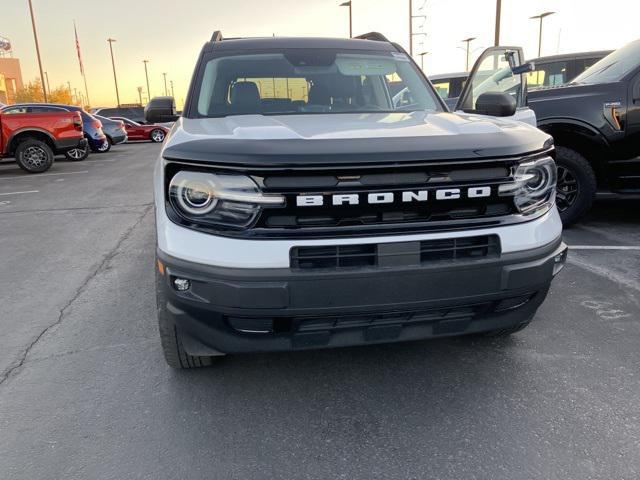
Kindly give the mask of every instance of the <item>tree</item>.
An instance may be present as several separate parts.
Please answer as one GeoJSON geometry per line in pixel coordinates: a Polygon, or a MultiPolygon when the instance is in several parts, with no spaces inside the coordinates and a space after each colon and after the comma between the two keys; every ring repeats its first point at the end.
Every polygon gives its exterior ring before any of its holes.
{"type": "MultiPolygon", "coordinates": [[[[21,89],[16,92],[16,103],[39,103],[44,102],[44,98],[40,80],[36,79],[27,84],[21,89]]],[[[67,87],[61,85],[48,92],[48,101],[51,103],[57,103],[69,105],[74,104],[72,96],[67,87]]]]}
{"type": "Polygon", "coordinates": [[[16,96],[15,103],[22,103],[43,102],[44,100],[43,92],[41,84],[39,80],[34,80],[23,86],[24,87],[16,92],[16,96]]]}
{"type": "Polygon", "coordinates": [[[72,97],[67,87],[61,85],[52,90],[49,94],[49,101],[52,103],[57,103],[69,105],[73,104],[72,97]]]}

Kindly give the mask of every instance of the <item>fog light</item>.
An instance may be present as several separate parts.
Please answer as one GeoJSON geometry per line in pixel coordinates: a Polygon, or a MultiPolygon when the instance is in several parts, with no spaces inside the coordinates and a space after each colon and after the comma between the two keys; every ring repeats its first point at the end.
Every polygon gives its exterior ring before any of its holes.
{"type": "Polygon", "coordinates": [[[176,290],[181,291],[185,291],[189,290],[190,286],[190,280],[182,278],[174,278],[173,283],[176,290]]]}
{"type": "Polygon", "coordinates": [[[561,271],[565,264],[567,259],[568,249],[565,248],[562,252],[558,254],[553,257],[554,263],[553,274],[554,276],[561,271]]]}

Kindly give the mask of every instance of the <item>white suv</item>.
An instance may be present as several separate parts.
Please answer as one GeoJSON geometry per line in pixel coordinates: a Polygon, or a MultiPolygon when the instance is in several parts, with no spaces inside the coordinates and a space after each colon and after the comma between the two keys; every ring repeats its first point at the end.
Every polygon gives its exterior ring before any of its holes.
{"type": "MultiPolygon", "coordinates": [[[[472,79],[461,97],[461,112],[450,113],[424,75],[402,48],[376,33],[353,39],[270,38],[226,40],[217,31],[201,52],[182,116],[177,117],[172,97],[155,97],[145,111],[150,122],[177,121],[165,143],[155,171],[158,318],[164,354],[171,367],[188,368],[210,364],[215,356],[231,353],[301,349],[402,341],[469,333],[511,334],[527,325],[544,299],[552,279],[566,261],[566,248],[561,239],[561,223],[554,204],[556,179],[551,136],[513,118],[527,117],[525,80],[520,73],[494,75],[496,88],[483,86],[481,95],[474,95],[472,79]],[[393,82],[410,92],[408,101],[394,103],[388,86],[393,82]]],[[[507,64],[516,71],[522,54],[515,49],[497,47],[482,56],[479,64],[492,57],[497,72],[507,64]]]]}

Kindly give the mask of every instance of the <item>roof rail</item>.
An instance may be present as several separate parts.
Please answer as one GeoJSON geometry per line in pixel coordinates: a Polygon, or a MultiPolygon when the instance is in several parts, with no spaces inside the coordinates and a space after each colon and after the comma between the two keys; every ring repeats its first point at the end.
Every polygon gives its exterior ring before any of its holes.
{"type": "Polygon", "coordinates": [[[221,31],[214,31],[210,41],[213,43],[216,42],[222,41],[223,39],[223,37],[221,31]]]}
{"type": "Polygon", "coordinates": [[[385,36],[378,32],[370,32],[354,37],[357,39],[370,40],[375,41],[390,42],[385,36]]]}

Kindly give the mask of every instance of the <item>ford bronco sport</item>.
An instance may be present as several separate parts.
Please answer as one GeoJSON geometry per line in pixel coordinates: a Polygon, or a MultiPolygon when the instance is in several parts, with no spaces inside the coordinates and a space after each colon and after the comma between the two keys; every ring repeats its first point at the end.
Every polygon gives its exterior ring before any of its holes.
{"type": "Polygon", "coordinates": [[[216,356],[231,353],[301,349],[402,341],[472,333],[509,334],[525,328],[546,296],[552,279],[565,262],[566,248],[561,239],[562,224],[554,204],[556,175],[551,136],[517,119],[536,121],[526,105],[525,81],[519,49],[493,47],[478,60],[498,71],[508,65],[511,72],[494,77],[495,88],[472,91],[475,82],[469,81],[460,101],[460,113],[450,113],[419,68],[401,47],[374,33],[355,39],[281,38],[225,39],[217,31],[200,53],[182,116],[177,117],[172,97],[155,97],[145,109],[148,122],[176,121],[160,155],[155,172],[158,319],[165,358],[173,368],[189,368],[211,364],[216,356]],[[402,82],[408,91],[396,105],[389,89],[390,82],[402,82]]]}

